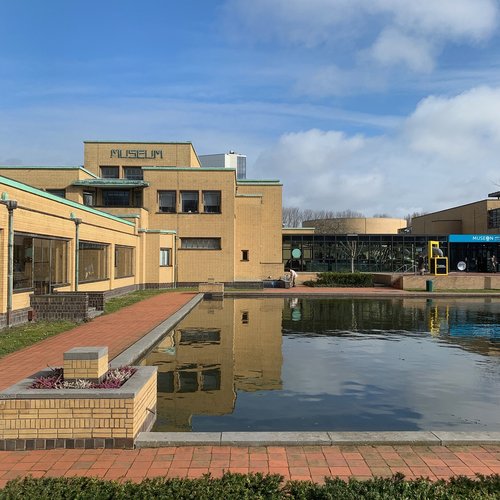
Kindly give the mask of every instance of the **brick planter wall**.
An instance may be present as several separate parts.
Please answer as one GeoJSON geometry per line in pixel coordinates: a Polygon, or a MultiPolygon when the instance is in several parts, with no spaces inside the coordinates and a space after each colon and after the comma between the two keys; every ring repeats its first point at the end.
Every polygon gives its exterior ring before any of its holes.
{"type": "Polygon", "coordinates": [[[87,293],[80,293],[65,292],[45,295],[36,295],[34,294],[30,296],[30,303],[37,321],[44,320],[60,320],[83,321],[88,319],[89,299],[87,293]]]}
{"type": "Polygon", "coordinates": [[[50,375],[50,369],[40,372],[0,393],[0,450],[19,450],[65,448],[132,448],[138,432],[150,430],[156,418],[157,381],[157,367],[137,367],[137,371],[120,389],[27,389],[37,377],[50,375]]]}

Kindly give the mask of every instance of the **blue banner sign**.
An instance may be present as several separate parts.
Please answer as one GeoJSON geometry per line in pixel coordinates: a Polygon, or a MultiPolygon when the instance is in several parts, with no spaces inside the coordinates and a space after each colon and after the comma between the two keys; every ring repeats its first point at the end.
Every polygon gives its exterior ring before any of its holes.
{"type": "Polygon", "coordinates": [[[500,243],[500,234],[450,234],[448,240],[451,243],[500,243]]]}

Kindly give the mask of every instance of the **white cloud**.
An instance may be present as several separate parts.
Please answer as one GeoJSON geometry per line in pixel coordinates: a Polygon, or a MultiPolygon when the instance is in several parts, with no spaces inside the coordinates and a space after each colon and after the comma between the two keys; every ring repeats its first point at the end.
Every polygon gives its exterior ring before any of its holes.
{"type": "Polygon", "coordinates": [[[406,35],[394,29],[388,29],[383,31],[367,53],[378,63],[385,66],[400,64],[406,65],[409,69],[419,72],[430,72],[434,66],[434,48],[428,41],[406,35]]]}
{"type": "Polygon", "coordinates": [[[499,177],[498,163],[500,156],[500,115],[496,112],[500,107],[500,88],[479,87],[453,97],[430,97],[422,101],[413,112],[393,132],[373,137],[359,135],[351,136],[335,131],[311,130],[283,135],[275,145],[258,158],[256,168],[262,173],[274,170],[284,183],[285,204],[317,209],[340,210],[351,209],[363,212],[368,216],[379,211],[399,217],[414,211],[432,211],[484,198],[493,188],[499,177]]]}
{"type": "Polygon", "coordinates": [[[390,0],[252,0],[227,0],[224,9],[228,25],[239,38],[256,42],[276,40],[282,43],[310,48],[327,45],[333,58],[340,58],[347,53],[352,54],[351,61],[356,61],[359,55],[368,54],[373,55],[373,62],[384,66],[405,64],[413,71],[430,71],[433,67],[437,56],[445,44],[450,42],[473,43],[485,40],[492,36],[498,25],[499,9],[497,0],[422,0],[414,1],[390,0]]]}

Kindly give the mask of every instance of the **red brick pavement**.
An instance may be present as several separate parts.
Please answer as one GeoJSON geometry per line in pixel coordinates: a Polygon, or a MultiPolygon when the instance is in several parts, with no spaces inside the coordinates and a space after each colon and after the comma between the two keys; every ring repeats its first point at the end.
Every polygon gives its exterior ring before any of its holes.
{"type": "Polygon", "coordinates": [[[112,314],[101,316],[89,322],[11,354],[0,359],[0,391],[34,373],[49,366],[62,366],[64,352],[74,347],[87,346],[108,346],[110,360],[116,356],[178,310],[194,297],[195,293],[175,292],[171,292],[155,296],[122,309],[112,314]]]}
{"type": "Polygon", "coordinates": [[[308,480],[323,482],[325,476],[330,477],[368,479],[374,477],[386,477],[400,471],[408,478],[427,477],[433,480],[460,475],[473,477],[477,474],[489,475],[500,472],[500,445],[448,446],[402,446],[355,446],[343,447],[335,446],[247,447],[213,446],[187,447],[171,447],[155,449],[125,450],[46,450],[23,452],[0,452],[0,487],[4,486],[7,481],[17,477],[90,476],[108,479],[139,481],[151,477],[200,477],[208,472],[214,477],[219,477],[226,471],[243,473],[254,472],[281,474],[287,479],[308,480]]]}

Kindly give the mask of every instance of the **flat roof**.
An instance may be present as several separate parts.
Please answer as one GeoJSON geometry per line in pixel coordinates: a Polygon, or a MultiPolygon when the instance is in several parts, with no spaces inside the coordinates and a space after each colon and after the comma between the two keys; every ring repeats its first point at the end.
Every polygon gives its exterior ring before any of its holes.
{"type": "Polygon", "coordinates": [[[81,170],[95,178],[99,177],[97,175],[89,171],[82,166],[53,166],[41,165],[37,166],[21,165],[15,166],[17,165],[0,165],[0,169],[29,169],[52,170],[81,170]]]}

